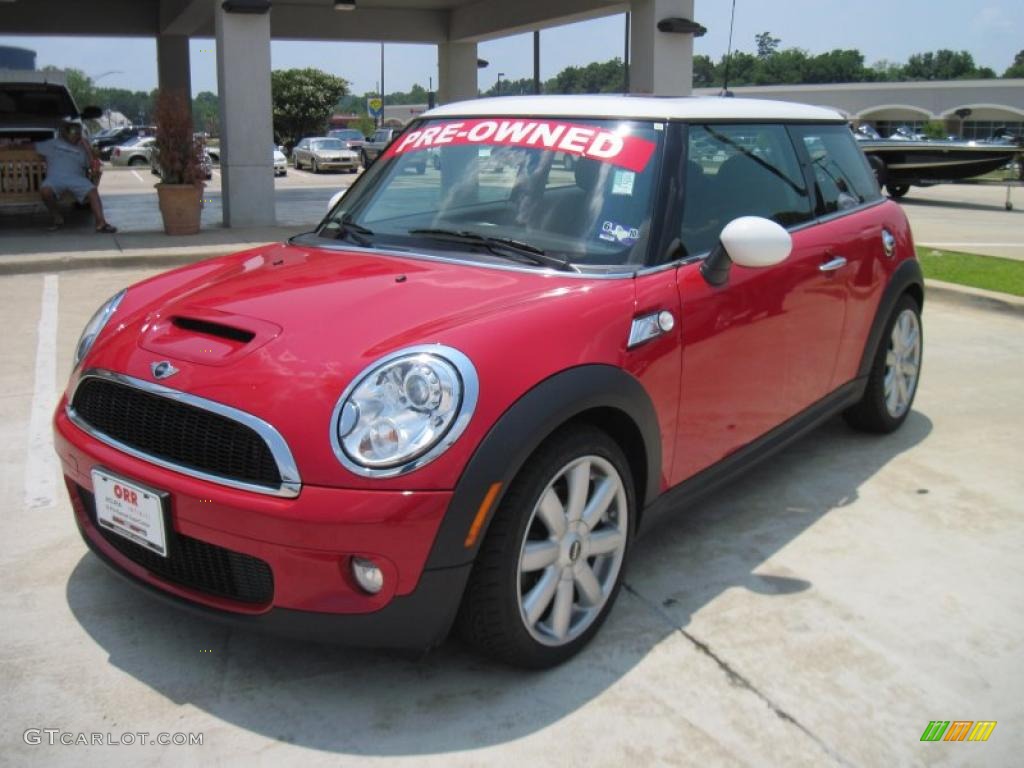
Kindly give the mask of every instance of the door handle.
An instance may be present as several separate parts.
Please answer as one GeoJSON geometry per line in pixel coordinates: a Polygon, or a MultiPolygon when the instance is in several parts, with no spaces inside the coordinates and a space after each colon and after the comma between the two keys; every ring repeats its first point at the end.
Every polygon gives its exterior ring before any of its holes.
{"type": "Polygon", "coordinates": [[[841,268],[847,264],[846,258],[841,256],[837,256],[819,266],[819,270],[822,272],[831,272],[841,268]]]}

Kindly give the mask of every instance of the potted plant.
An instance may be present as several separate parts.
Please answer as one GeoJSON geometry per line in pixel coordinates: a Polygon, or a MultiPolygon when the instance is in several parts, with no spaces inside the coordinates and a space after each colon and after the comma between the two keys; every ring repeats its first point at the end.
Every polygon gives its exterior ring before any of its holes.
{"type": "Polygon", "coordinates": [[[202,165],[203,143],[194,134],[189,105],[184,94],[176,91],[159,91],[155,102],[154,119],[156,130],[153,165],[162,179],[156,186],[165,233],[172,235],[196,234],[199,230],[202,205],[202,193],[204,186],[202,165]]]}

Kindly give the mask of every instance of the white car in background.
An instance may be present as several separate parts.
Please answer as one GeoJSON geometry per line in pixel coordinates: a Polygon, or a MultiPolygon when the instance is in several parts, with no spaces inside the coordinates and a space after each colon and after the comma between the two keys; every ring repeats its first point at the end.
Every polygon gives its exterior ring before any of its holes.
{"type": "Polygon", "coordinates": [[[273,165],[275,177],[287,175],[287,158],[279,148],[275,146],[273,149],[273,165]]]}

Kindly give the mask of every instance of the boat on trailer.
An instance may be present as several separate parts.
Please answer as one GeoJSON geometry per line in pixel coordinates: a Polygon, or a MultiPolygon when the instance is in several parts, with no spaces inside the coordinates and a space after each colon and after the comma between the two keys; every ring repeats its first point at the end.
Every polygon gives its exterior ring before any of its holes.
{"type": "Polygon", "coordinates": [[[903,128],[885,140],[870,126],[863,125],[853,130],[860,145],[872,166],[880,183],[892,197],[899,198],[906,194],[911,186],[925,186],[974,178],[1002,168],[1017,160],[1017,174],[1024,172],[1024,149],[1019,138],[1006,135],[979,141],[921,140],[903,128]]]}

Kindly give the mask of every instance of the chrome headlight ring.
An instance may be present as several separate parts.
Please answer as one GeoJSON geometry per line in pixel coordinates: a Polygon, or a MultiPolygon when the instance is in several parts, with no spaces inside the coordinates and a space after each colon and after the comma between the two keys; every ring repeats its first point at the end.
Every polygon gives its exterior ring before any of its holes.
{"type": "Polygon", "coordinates": [[[459,437],[468,425],[478,401],[479,383],[475,368],[467,356],[455,349],[441,344],[408,347],[386,355],[361,371],[344,390],[333,411],[330,426],[331,445],[339,462],[353,473],[364,477],[385,478],[400,476],[421,468],[443,454],[459,437]]]}
{"type": "Polygon", "coordinates": [[[105,327],[111,317],[115,312],[126,294],[126,289],[120,291],[105,302],[92,316],[83,330],[75,347],[74,362],[74,367],[77,368],[93,346],[96,339],[105,327]]]}

